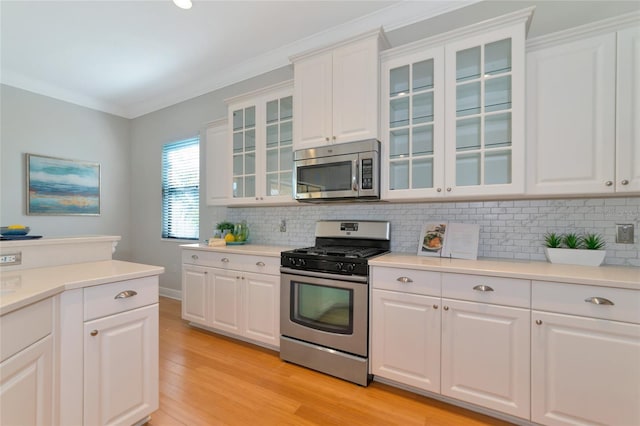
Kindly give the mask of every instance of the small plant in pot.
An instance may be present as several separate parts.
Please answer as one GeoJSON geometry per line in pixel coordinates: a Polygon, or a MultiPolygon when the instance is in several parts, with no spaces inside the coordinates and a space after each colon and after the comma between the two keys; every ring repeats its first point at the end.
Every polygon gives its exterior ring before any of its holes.
{"type": "Polygon", "coordinates": [[[577,265],[598,266],[603,262],[606,252],[603,248],[606,244],[602,236],[594,233],[589,233],[582,235],[575,233],[559,234],[551,232],[544,236],[545,244],[545,254],[550,263],[554,263],[573,264],[577,265]]]}

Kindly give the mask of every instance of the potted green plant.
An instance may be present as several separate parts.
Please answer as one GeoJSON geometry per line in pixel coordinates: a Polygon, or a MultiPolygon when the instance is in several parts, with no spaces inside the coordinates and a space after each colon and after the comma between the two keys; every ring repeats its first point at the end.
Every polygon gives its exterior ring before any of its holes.
{"type": "Polygon", "coordinates": [[[604,248],[606,244],[604,239],[601,235],[594,233],[589,233],[582,235],[576,233],[558,234],[552,232],[544,235],[545,254],[549,262],[554,263],[570,264],[590,266],[598,266],[602,264],[606,255],[604,248]]]}
{"type": "Polygon", "coordinates": [[[226,221],[222,221],[224,222],[221,222],[216,225],[216,229],[220,231],[222,239],[228,233],[233,233],[234,228],[236,224],[226,221]]]}

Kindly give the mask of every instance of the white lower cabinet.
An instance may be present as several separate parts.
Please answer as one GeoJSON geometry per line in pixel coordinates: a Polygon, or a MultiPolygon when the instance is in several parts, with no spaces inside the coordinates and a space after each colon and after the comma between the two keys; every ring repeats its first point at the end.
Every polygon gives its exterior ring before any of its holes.
{"type": "Polygon", "coordinates": [[[53,405],[55,400],[53,391],[54,373],[54,360],[53,328],[54,306],[53,299],[49,298],[2,316],[0,322],[0,425],[47,425],[55,423],[53,405]]]}
{"type": "Polygon", "coordinates": [[[523,418],[529,418],[529,333],[530,313],[528,309],[489,305],[479,303],[446,299],[442,299],[442,327],[442,394],[454,398],[523,418]]]}
{"type": "Polygon", "coordinates": [[[374,289],[372,299],[373,318],[372,327],[373,331],[372,342],[372,374],[432,392],[440,392],[440,344],[441,322],[439,306],[441,298],[374,289]]]}
{"type": "Polygon", "coordinates": [[[85,349],[84,374],[84,423],[88,425],[131,425],[144,418],[157,409],[159,405],[158,394],[158,340],[159,336],[158,323],[158,304],[148,306],[85,322],[84,327],[84,345],[85,349]]]}
{"type": "Polygon", "coordinates": [[[640,291],[553,283],[533,282],[532,343],[531,375],[532,379],[532,421],[546,425],[602,425],[631,426],[640,425],[640,326],[640,291]],[[558,311],[559,304],[570,315],[545,311],[558,311]]]}
{"type": "Polygon", "coordinates": [[[183,250],[182,291],[182,318],[196,324],[256,343],[275,348],[279,347],[280,332],[279,323],[280,291],[279,258],[265,258],[249,255],[233,255],[220,252],[208,252],[189,250],[183,250]]]}

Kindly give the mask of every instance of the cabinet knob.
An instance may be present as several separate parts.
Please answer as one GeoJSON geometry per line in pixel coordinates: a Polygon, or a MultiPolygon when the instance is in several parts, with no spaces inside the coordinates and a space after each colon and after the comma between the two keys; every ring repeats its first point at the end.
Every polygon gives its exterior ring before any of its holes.
{"type": "Polygon", "coordinates": [[[608,187],[613,185],[613,181],[609,180],[610,181],[606,181],[605,183],[606,187],[607,185],[608,187]]]}
{"type": "Polygon", "coordinates": [[[98,333],[98,330],[92,330],[90,333],[91,336],[95,336],[98,335],[99,331],[98,333]]]}
{"type": "Polygon", "coordinates": [[[332,140],[335,141],[337,139],[336,136],[332,136],[332,140]]]}
{"type": "Polygon", "coordinates": [[[132,290],[127,290],[119,293],[113,298],[116,299],[124,299],[132,297],[138,294],[136,291],[132,290]]]}
{"type": "Polygon", "coordinates": [[[195,255],[193,255],[190,257],[194,260],[197,260],[199,257],[198,256],[194,254],[195,255]]]}
{"type": "Polygon", "coordinates": [[[397,282],[398,281],[402,283],[410,283],[414,281],[411,278],[404,276],[402,277],[397,278],[397,282]]]}
{"type": "Polygon", "coordinates": [[[451,192],[452,190],[452,188],[451,187],[447,187],[446,190],[447,192],[451,192]]]}
{"type": "Polygon", "coordinates": [[[325,139],[326,142],[329,142],[330,140],[329,136],[328,138],[327,136],[325,139]]]}
{"type": "Polygon", "coordinates": [[[448,312],[449,308],[448,306],[444,306],[443,308],[446,312],[447,310],[448,312]]]}
{"type": "Polygon", "coordinates": [[[585,298],[585,302],[594,304],[599,305],[606,305],[613,306],[614,304],[611,300],[601,297],[590,297],[586,299],[585,298]]]}
{"type": "Polygon", "coordinates": [[[477,285],[473,287],[473,290],[484,292],[491,292],[495,290],[491,287],[486,285],[477,285]]]}
{"type": "Polygon", "coordinates": [[[221,259],[221,262],[228,263],[229,261],[229,259],[225,257],[221,259]]]}
{"type": "Polygon", "coordinates": [[[257,261],[259,262],[256,262],[256,266],[263,267],[265,266],[265,263],[261,261],[257,261]]]}
{"type": "Polygon", "coordinates": [[[541,325],[542,324],[542,320],[538,320],[540,319],[536,320],[535,322],[537,325],[541,325]]]}
{"type": "Polygon", "coordinates": [[[629,184],[629,180],[625,179],[623,179],[622,181],[621,179],[621,184],[623,185],[627,185],[629,184]]]}
{"type": "Polygon", "coordinates": [[[438,305],[436,304],[434,304],[433,307],[433,309],[438,309],[438,305]]]}
{"type": "Polygon", "coordinates": [[[437,188],[437,192],[442,192],[442,188],[437,188]]]}

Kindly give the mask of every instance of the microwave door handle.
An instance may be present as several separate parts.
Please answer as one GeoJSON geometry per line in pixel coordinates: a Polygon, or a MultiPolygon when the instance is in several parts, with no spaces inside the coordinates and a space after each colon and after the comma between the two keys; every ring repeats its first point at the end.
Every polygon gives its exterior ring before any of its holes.
{"type": "Polygon", "coordinates": [[[353,160],[354,166],[353,168],[354,172],[352,176],[352,190],[356,192],[358,191],[359,168],[359,164],[358,160],[353,160]]]}

